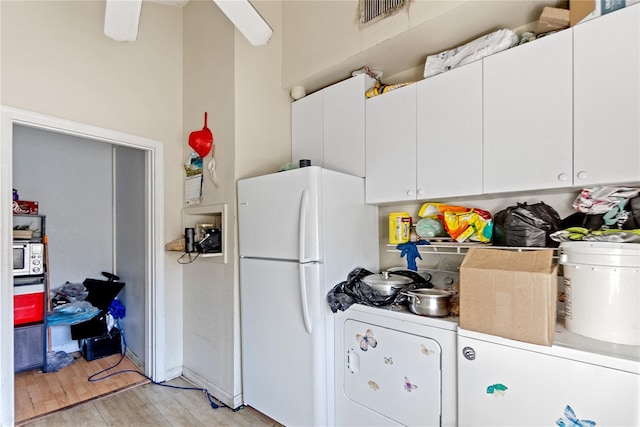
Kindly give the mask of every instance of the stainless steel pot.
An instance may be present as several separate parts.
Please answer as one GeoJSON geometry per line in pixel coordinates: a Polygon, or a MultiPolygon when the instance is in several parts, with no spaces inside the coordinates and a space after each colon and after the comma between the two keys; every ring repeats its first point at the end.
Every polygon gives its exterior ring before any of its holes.
{"type": "Polygon", "coordinates": [[[452,293],[450,292],[438,289],[417,289],[401,293],[409,298],[409,307],[412,312],[419,315],[434,317],[444,317],[449,315],[452,293]]]}
{"type": "Polygon", "coordinates": [[[392,274],[388,271],[384,271],[379,274],[373,274],[363,277],[362,281],[377,291],[381,296],[390,296],[396,294],[397,292],[408,284],[414,281],[410,278],[405,276],[392,274]]]}

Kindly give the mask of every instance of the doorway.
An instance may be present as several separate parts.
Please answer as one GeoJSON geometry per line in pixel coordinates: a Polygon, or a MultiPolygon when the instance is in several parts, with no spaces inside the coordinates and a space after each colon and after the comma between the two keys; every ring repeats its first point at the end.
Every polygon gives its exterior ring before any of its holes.
{"type": "MultiPolygon", "coordinates": [[[[144,243],[138,247],[136,255],[140,260],[135,267],[117,258],[118,252],[114,246],[112,258],[113,268],[142,269],[135,275],[142,277],[140,287],[143,300],[140,311],[138,325],[145,325],[137,329],[132,328],[140,344],[136,353],[140,354],[146,375],[156,381],[165,380],[163,352],[156,350],[164,344],[164,325],[162,316],[152,316],[156,312],[164,313],[164,282],[162,241],[163,237],[163,150],[160,142],[126,134],[2,106],[1,115],[0,151],[2,162],[0,173],[0,200],[9,202],[13,179],[13,152],[15,135],[23,130],[34,130],[35,134],[47,132],[57,136],[64,135],[72,139],[82,139],[98,145],[108,144],[113,153],[114,175],[122,171],[121,167],[127,167],[127,161],[139,157],[139,164],[144,164],[144,168],[137,168],[136,173],[140,174],[142,192],[144,199],[142,203],[142,227],[137,227],[136,231],[144,243]]],[[[2,264],[0,294],[0,338],[4,344],[0,350],[0,424],[13,425],[14,421],[13,337],[12,274],[8,269],[10,252],[12,217],[8,207],[0,210],[0,253],[2,264]]],[[[113,222],[121,221],[123,226],[118,233],[113,226],[115,242],[118,234],[125,237],[131,231],[126,229],[126,216],[122,208],[127,202],[127,196],[118,201],[115,196],[112,204],[121,206],[113,210],[113,222]]],[[[125,257],[133,255],[122,248],[125,257]]],[[[38,168],[39,162],[34,162],[31,167],[38,168]]],[[[56,158],[48,158],[52,163],[56,158]]]]}

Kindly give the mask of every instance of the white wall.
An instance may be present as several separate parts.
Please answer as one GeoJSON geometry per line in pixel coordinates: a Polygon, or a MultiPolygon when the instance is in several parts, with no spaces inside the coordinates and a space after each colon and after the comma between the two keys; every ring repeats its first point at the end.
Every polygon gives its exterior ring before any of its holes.
{"type": "MultiPolygon", "coordinates": [[[[0,44],[1,48],[0,79],[0,103],[19,108],[144,137],[164,143],[165,197],[165,240],[170,241],[179,236],[181,227],[182,183],[182,148],[184,143],[182,128],[182,9],[144,2],[138,40],[134,43],[119,43],[103,36],[104,1],[1,1],[0,6],[0,44]]],[[[182,364],[182,305],[178,304],[169,308],[165,314],[168,327],[165,341],[161,348],[164,352],[167,371],[179,371],[182,364]]],[[[182,297],[182,269],[168,253],[165,269],[166,293],[165,300],[180,302],[182,297]]],[[[11,159],[2,158],[2,168],[11,159]]]]}

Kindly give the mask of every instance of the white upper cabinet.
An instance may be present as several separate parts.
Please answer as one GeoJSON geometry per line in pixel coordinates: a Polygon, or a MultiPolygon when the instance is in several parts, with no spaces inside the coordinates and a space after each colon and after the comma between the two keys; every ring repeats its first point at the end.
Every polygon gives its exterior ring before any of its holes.
{"type": "Polygon", "coordinates": [[[360,75],[328,87],[324,91],[324,145],[325,167],[338,171],[361,177],[365,177],[365,112],[366,90],[374,84],[374,80],[364,75],[360,75]]]}
{"type": "MultiPolygon", "coordinates": [[[[640,182],[640,5],[632,5],[547,36],[366,101],[366,186],[368,203],[385,203],[490,194],[640,182]]],[[[334,115],[344,117],[348,114],[343,110],[334,115]]],[[[325,120],[330,115],[325,108],[325,120]]]]}
{"type": "Polygon", "coordinates": [[[640,5],[634,5],[577,25],[573,28],[574,40],[574,186],[640,181],[640,5]]]}
{"type": "Polygon", "coordinates": [[[386,202],[416,200],[416,85],[412,84],[366,100],[366,203],[382,203],[386,202]]]}
{"type": "Polygon", "coordinates": [[[324,136],[324,121],[323,112],[324,104],[323,99],[324,95],[322,91],[318,91],[302,98],[292,103],[291,108],[292,134],[292,162],[296,163],[301,159],[307,159],[311,160],[311,164],[320,166],[324,165],[323,142],[324,136]]]}
{"type": "Polygon", "coordinates": [[[483,153],[482,130],[483,126],[482,99],[482,60],[418,82],[417,87],[417,199],[476,195],[482,193],[482,159],[483,153]]]}
{"type": "Polygon", "coordinates": [[[366,90],[374,85],[375,80],[366,75],[361,74],[330,86],[292,103],[292,161],[296,162],[301,159],[310,159],[313,165],[361,177],[365,176],[365,110],[366,90]]]}
{"type": "Polygon", "coordinates": [[[484,193],[491,193],[568,187],[572,186],[572,31],[562,31],[483,59],[484,73],[484,193]]]}

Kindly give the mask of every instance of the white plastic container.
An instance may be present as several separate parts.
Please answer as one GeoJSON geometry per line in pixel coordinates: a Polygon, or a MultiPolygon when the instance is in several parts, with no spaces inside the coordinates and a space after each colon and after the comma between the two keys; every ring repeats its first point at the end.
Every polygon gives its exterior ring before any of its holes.
{"type": "Polygon", "coordinates": [[[640,244],[628,243],[593,242],[578,241],[560,243],[560,263],[563,267],[565,298],[565,325],[568,330],[587,337],[618,344],[640,346],[640,244]]]}

